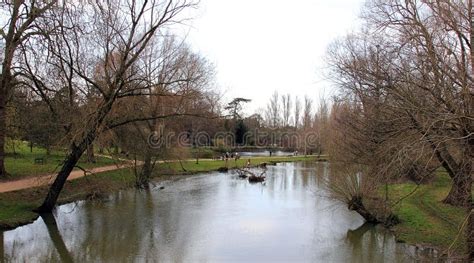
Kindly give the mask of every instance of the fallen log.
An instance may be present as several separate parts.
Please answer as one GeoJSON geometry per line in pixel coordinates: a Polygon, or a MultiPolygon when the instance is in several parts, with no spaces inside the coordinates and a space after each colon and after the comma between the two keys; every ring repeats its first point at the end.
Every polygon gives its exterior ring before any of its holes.
{"type": "Polygon", "coordinates": [[[253,183],[262,182],[265,180],[265,176],[260,176],[252,175],[248,177],[249,182],[253,183]]]}
{"type": "Polygon", "coordinates": [[[265,178],[266,169],[265,169],[258,175],[251,171],[247,169],[237,169],[237,173],[239,174],[239,178],[248,178],[249,182],[253,183],[256,182],[262,182],[266,179],[265,178]]]}

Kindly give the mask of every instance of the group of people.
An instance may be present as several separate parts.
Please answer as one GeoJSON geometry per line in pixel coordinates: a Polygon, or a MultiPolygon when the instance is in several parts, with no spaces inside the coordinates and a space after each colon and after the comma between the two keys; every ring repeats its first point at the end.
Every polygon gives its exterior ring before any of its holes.
{"type": "MultiPolygon", "coordinates": [[[[221,155],[219,158],[221,160],[225,160],[227,166],[227,161],[230,159],[234,159],[236,161],[240,159],[241,157],[241,156],[238,152],[234,152],[232,153],[226,152],[226,153],[221,155]]],[[[251,164],[251,162],[249,158],[246,163],[245,169],[246,168],[250,168],[251,164]]]]}
{"type": "Polygon", "coordinates": [[[234,159],[236,161],[240,159],[240,154],[238,152],[232,153],[227,152],[220,157],[221,160],[225,160],[226,161],[230,159],[234,159]]]}

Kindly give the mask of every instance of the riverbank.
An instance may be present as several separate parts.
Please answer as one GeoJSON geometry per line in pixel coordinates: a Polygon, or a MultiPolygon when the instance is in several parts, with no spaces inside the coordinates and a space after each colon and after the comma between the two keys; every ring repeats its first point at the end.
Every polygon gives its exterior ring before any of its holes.
{"type": "MultiPolygon", "coordinates": [[[[59,204],[80,200],[97,198],[122,189],[133,187],[135,178],[133,172],[129,167],[123,169],[93,174],[67,182],[58,200],[59,204]]],[[[32,210],[41,204],[48,190],[47,185],[38,187],[0,194],[0,228],[5,229],[10,229],[33,221],[39,216],[32,210]]],[[[171,161],[157,164],[153,178],[154,183],[167,180],[172,180],[183,176],[202,172],[215,171],[220,168],[226,166],[226,162],[221,160],[206,160],[195,161],[197,160],[189,160],[180,162],[176,161],[171,161]]],[[[250,158],[251,165],[255,166],[264,163],[292,162],[301,161],[324,160],[326,157],[306,156],[292,156],[290,157],[256,157],[250,158]]],[[[236,161],[232,160],[227,161],[227,166],[231,169],[237,167],[243,167],[246,163],[248,158],[236,161]]]]}
{"type": "Polygon", "coordinates": [[[69,203],[58,208],[53,216],[44,216],[33,223],[4,233],[4,258],[13,262],[36,261],[71,261],[82,262],[91,259],[105,262],[114,261],[118,258],[125,258],[129,261],[140,261],[146,259],[158,259],[165,262],[226,261],[249,262],[259,261],[276,262],[410,262],[411,248],[395,242],[394,236],[380,227],[367,226],[354,229],[363,222],[359,217],[339,204],[337,200],[324,198],[327,192],[320,179],[325,175],[327,164],[314,162],[300,162],[268,166],[267,178],[264,184],[250,184],[247,180],[239,178],[237,172],[221,173],[216,172],[202,173],[192,176],[183,176],[178,180],[160,182],[147,190],[129,189],[108,194],[104,199],[69,203]]]}
{"type": "Polygon", "coordinates": [[[389,197],[392,202],[405,198],[395,206],[393,211],[402,222],[392,228],[398,242],[404,242],[422,247],[430,247],[434,248],[442,255],[446,255],[452,257],[458,255],[465,255],[467,252],[466,234],[460,228],[466,219],[467,213],[466,209],[456,207],[442,203],[442,201],[447,195],[451,187],[451,180],[447,174],[442,171],[438,171],[433,181],[419,186],[413,183],[407,183],[393,184],[389,186],[389,197]]]}
{"type": "MultiPolygon", "coordinates": [[[[438,172],[434,180],[424,185],[417,186],[413,183],[400,183],[389,185],[389,199],[394,202],[402,197],[406,197],[394,207],[394,212],[402,222],[391,229],[398,241],[422,247],[432,247],[438,250],[441,254],[462,255],[466,253],[466,239],[464,233],[458,231],[465,218],[467,212],[463,209],[444,204],[440,201],[448,194],[452,182],[445,172],[438,172]]],[[[67,182],[59,200],[60,204],[79,200],[100,198],[118,190],[134,187],[134,179],[133,172],[128,168],[94,174],[67,182]]],[[[36,219],[38,215],[31,211],[40,205],[47,192],[48,188],[44,186],[12,192],[0,194],[0,228],[8,229],[31,222],[36,219]]],[[[157,164],[157,168],[152,183],[159,185],[164,181],[175,180],[187,175],[203,172],[214,171],[225,165],[225,161],[205,159],[196,164],[196,160],[189,160],[180,162],[172,161],[157,164]]],[[[261,163],[305,161],[317,160],[315,156],[296,156],[294,157],[257,157],[251,158],[251,165],[257,165],[261,163]]],[[[246,165],[247,159],[241,159],[236,162],[230,159],[227,164],[229,168],[240,167],[246,165]]]]}

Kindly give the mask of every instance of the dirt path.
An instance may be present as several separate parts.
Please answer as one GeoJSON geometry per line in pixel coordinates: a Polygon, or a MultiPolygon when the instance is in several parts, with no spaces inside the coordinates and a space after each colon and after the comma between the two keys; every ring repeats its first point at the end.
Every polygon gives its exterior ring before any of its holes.
{"type": "MultiPolygon", "coordinates": [[[[2,193],[31,188],[52,184],[57,174],[58,173],[50,174],[32,177],[16,180],[14,181],[0,182],[0,193],[2,193]]],[[[73,170],[67,179],[67,181],[76,179],[92,174],[110,171],[116,170],[124,168],[129,167],[133,165],[133,161],[125,159],[117,158],[115,160],[123,162],[123,163],[89,169],[85,172],[82,170],[73,170]]],[[[173,162],[179,160],[169,160],[165,162],[173,162]]],[[[113,158],[109,156],[101,155],[102,157],[113,158]]],[[[160,160],[158,163],[164,163],[165,161],[160,160]]],[[[139,166],[142,162],[138,161],[139,166]]],[[[201,159],[204,160],[211,160],[209,159],[201,159]]]]}
{"type": "MultiPolygon", "coordinates": [[[[27,178],[13,181],[9,181],[0,183],[0,193],[10,192],[23,189],[36,187],[51,184],[54,180],[57,173],[53,173],[55,174],[51,174],[34,177],[27,178]]],[[[125,167],[130,164],[119,164],[117,165],[112,165],[94,168],[89,170],[85,172],[81,170],[75,170],[71,172],[67,180],[71,180],[83,177],[86,175],[103,172],[117,170],[125,167]]]]}

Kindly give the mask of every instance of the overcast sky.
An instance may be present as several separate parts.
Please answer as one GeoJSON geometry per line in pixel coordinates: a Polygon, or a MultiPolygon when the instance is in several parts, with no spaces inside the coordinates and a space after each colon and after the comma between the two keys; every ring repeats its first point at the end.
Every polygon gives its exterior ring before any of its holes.
{"type": "Polygon", "coordinates": [[[328,45],[336,38],[344,35],[357,27],[359,15],[363,0],[201,0],[199,11],[192,23],[187,39],[193,49],[200,52],[215,64],[217,72],[217,84],[225,92],[224,100],[229,101],[235,97],[243,97],[252,99],[246,110],[247,115],[260,108],[265,108],[271,94],[276,90],[281,94],[288,93],[302,97],[306,94],[316,100],[323,95],[328,96],[333,93],[333,89],[322,73],[325,67],[324,56],[328,45]]]}

